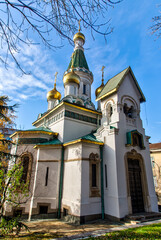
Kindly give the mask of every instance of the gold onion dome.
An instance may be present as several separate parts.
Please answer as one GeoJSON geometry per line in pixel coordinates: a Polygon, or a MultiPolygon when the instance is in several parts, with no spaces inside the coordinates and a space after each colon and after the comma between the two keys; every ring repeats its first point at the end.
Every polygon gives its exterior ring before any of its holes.
{"type": "Polygon", "coordinates": [[[102,74],[102,84],[96,89],[95,93],[96,99],[97,97],[100,93],[104,87],[104,70],[105,66],[102,66],[102,70],[101,68],[102,74]]]}
{"type": "Polygon", "coordinates": [[[85,37],[83,33],[79,32],[75,34],[73,38],[74,42],[78,39],[84,40],[83,41],[85,44],[85,37]]]}
{"type": "Polygon", "coordinates": [[[72,71],[66,74],[63,79],[64,86],[69,83],[75,83],[79,85],[80,83],[80,77],[75,73],[73,69],[72,70],[72,71]]]}
{"type": "Polygon", "coordinates": [[[81,18],[78,22],[79,26],[78,32],[75,34],[73,38],[75,44],[75,42],[78,38],[79,39],[83,40],[83,43],[85,43],[85,38],[84,34],[80,32],[81,28],[80,26],[81,18]]]}
{"type": "Polygon", "coordinates": [[[54,89],[53,89],[47,93],[47,98],[48,102],[50,100],[60,100],[61,99],[61,95],[60,92],[59,93],[56,89],[56,82],[54,85],[54,89]]]}
{"type": "Polygon", "coordinates": [[[102,81],[102,84],[97,88],[95,92],[96,97],[97,99],[97,97],[104,87],[104,83],[102,81]]]}

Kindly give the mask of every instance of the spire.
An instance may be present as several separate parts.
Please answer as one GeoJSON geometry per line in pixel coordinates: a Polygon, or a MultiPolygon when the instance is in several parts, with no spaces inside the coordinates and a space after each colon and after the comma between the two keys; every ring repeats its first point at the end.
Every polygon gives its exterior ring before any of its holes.
{"type": "Polygon", "coordinates": [[[73,66],[73,68],[78,68],[85,69],[89,71],[89,68],[84,54],[84,50],[83,46],[85,42],[85,36],[80,32],[81,30],[81,24],[80,26],[81,18],[78,22],[79,27],[78,28],[78,32],[75,34],[73,39],[75,44],[74,53],[73,59],[71,60],[69,65],[67,71],[73,66]],[[72,62],[73,60],[73,64],[72,62]]]}
{"type": "Polygon", "coordinates": [[[55,75],[54,86],[54,90],[56,90],[56,83],[58,72],[56,72],[55,75]]]}
{"type": "Polygon", "coordinates": [[[78,30],[80,33],[81,27],[80,25],[81,19],[79,19],[78,24],[79,24],[79,28],[78,30]]]}
{"type": "Polygon", "coordinates": [[[102,83],[104,86],[104,72],[105,66],[102,66],[102,70],[101,68],[102,74],[102,83]]]}
{"type": "Polygon", "coordinates": [[[75,44],[75,49],[73,50],[80,49],[84,51],[83,46],[85,42],[85,38],[84,34],[80,32],[81,30],[81,25],[80,27],[81,18],[78,22],[79,28],[78,27],[78,32],[74,35],[73,39],[75,44]]]}

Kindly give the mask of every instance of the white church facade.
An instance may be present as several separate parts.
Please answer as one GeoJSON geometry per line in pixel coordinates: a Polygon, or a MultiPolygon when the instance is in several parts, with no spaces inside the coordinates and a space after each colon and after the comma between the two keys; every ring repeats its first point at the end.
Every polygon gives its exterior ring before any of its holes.
{"type": "MultiPolygon", "coordinates": [[[[47,93],[48,109],[44,114],[39,114],[38,118],[33,124],[34,128],[29,130],[15,132],[12,136],[13,140],[19,143],[17,149],[13,146],[12,151],[20,156],[26,171],[25,180],[30,182],[30,190],[31,196],[26,203],[20,206],[19,211],[30,219],[40,217],[64,217],[75,222],[83,223],[89,220],[103,218],[111,218],[119,220],[130,214],[145,212],[158,212],[157,200],[155,192],[150,158],[148,138],[145,133],[140,116],[140,103],[144,102],[145,98],[130,67],[127,68],[109,80],[104,85],[104,73],[102,68],[102,84],[96,90],[96,99],[98,106],[97,110],[91,100],[91,87],[93,80],[93,75],[89,68],[85,58],[83,46],[85,42],[85,37],[80,31],[74,35],[75,48],[73,56],[68,68],[64,75],[63,79],[65,94],[63,99],[56,88],[56,82],[53,90],[47,93]]],[[[6,214],[11,215],[15,210],[7,205],[6,210],[6,214]]]]}

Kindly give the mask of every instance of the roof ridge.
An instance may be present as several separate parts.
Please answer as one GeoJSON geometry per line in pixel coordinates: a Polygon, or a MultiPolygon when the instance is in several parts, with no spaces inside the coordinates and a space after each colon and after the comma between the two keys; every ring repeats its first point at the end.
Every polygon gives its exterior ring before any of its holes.
{"type": "MultiPolygon", "coordinates": [[[[107,83],[115,77],[116,77],[124,71],[126,70],[125,74],[127,71],[128,70],[132,69],[131,68],[129,65],[128,67],[118,73],[109,79],[107,81],[104,87],[105,87],[107,83]]],[[[103,90],[103,89],[102,88],[102,90],[103,90]]]]}

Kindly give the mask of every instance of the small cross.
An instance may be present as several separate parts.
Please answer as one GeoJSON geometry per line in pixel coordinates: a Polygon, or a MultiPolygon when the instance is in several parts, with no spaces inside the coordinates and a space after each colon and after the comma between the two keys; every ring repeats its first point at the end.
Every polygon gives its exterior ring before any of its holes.
{"type": "Polygon", "coordinates": [[[104,70],[105,66],[102,66],[102,70],[101,68],[102,74],[102,80],[104,77],[104,70]]]}
{"type": "Polygon", "coordinates": [[[56,83],[58,72],[56,72],[55,75],[55,83],[56,83]]]}
{"type": "Polygon", "coordinates": [[[79,27],[78,31],[80,32],[81,28],[80,25],[81,19],[78,21],[79,27]]]}

